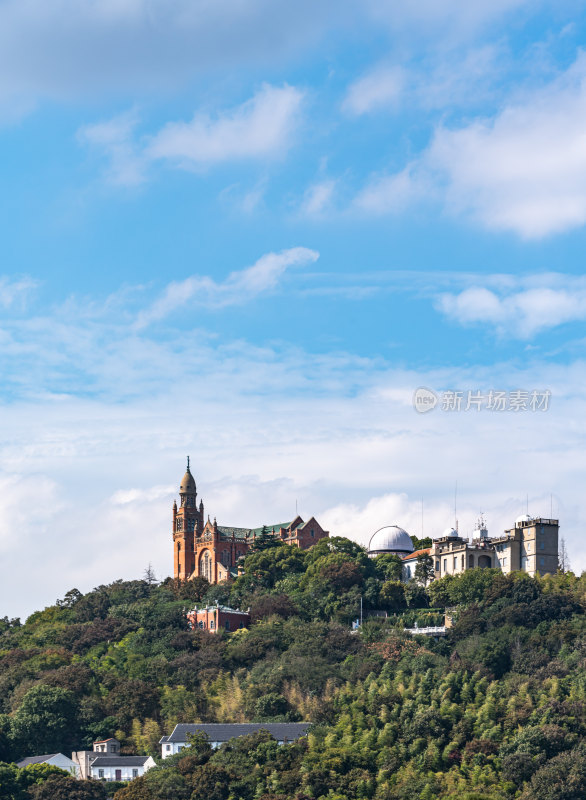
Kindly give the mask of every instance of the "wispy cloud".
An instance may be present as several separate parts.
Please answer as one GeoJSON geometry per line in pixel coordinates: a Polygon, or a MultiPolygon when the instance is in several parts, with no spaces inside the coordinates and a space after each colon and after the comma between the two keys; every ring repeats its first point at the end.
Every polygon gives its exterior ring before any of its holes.
{"type": "Polygon", "coordinates": [[[425,158],[425,164],[445,181],[446,202],[455,212],[471,215],[489,228],[512,231],[526,238],[538,238],[583,225],[586,221],[586,148],[584,138],[586,123],[586,56],[582,55],[567,72],[551,84],[521,102],[508,105],[492,120],[478,121],[459,129],[439,129],[425,158]]]}
{"type": "Polygon", "coordinates": [[[301,204],[301,214],[309,216],[318,216],[322,214],[331,207],[337,183],[335,179],[325,179],[314,184],[309,187],[304,194],[303,200],[301,204]]]}
{"type": "Polygon", "coordinates": [[[396,107],[401,99],[405,86],[405,72],[401,67],[395,66],[379,65],[366,74],[354,81],[349,87],[342,105],[343,110],[351,114],[360,115],[383,108],[396,107]]]}
{"type": "Polygon", "coordinates": [[[395,214],[403,212],[417,202],[424,198],[428,199],[433,196],[434,188],[426,176],[419,171],[419,166],[415,163],[407,166],[399,173],[388,175],[374,175],[369,182],[357,195],[354,200],[354,206],[359,209],[375,215],[395,214]]]}
{"type": "Polygon", "coordinates": [[[145,179],[145,170],[147,162],[135,139],[135,130],[139,122],[138,114],[135,110],[131,110],[105,121],[84,126],[78,131],[77,137],[79,142],[95,147],[105,155],[109,162],[106,179],[114,185],[132,186],[141,184],[145,179]]]}
{"type": "Polygon", "coordinates": [[[39,282],[35,279],[29,276],[14,278],[7,276],[0,276],[0,306],[6,309],[16,306],[22,307],[29,297],[32,291],[38,288],[39,282]]]}
{"type": "Polygon", "coordinates": [[[302,247],[296,247],[276,253],[265,254],[251,267],[230,273],[223,282],[217,282],[206,276],[193,276],[179,282],[173,282],[168,285],[162,295],[146,310],[139,315],[136,325],[138,329],[167,316],[176,309],[183,307],[187,304],[208,306],[218,308],[246,303],[261,294],[275,289],[283,275],[290,267],[307,265],[316,261],[319,256],[318,252],[302,247]]]}
{"type": "Polygon", "coordinates": [[[586,55],[580,55],[572,67],[554,81],[517,102],[510,102],[493,118],[474,122],[457,128],[439,127],[427,149],[399,174],[374,176],[357,196],[357,205],[374,213],[397,213],[423,197],[436,197],[452,213],[472,218],[489,229],[512,232],[524,238],[535,239],[579,227],[586,223],[586,147],[584,143],[584,130],[586,126],[586,55]]]}
{"type": "Polygon", "coordinates": [[[163,160],[183,169],[198,170],[221,163],[244,160],[264,160],[274,158],[286,152],[293,142],[294,134],[301,120],[304,92],[292,86],[276,87],[264,84],[254,96],[242,104],[213,115],[197,112],[190,122],[169,122],[151,136],[137,136],[138,116],[134,109],[104,121],[83,126],[78,132],[78,141],[94,148],[105,156],[109,163],[105,179],[114,184],[132,186],[144,182],[148,167],[154,162],[163,160]]]}
{"type": "Polygon", "coordinates": [[[183,166],[200,167],[225,161],[254,158],[265,158],[281,154],[290,146],[293,132],[299,123],[303,92],[292,86],[276,87],[265,84],[252,98],[236,108],[225,111],[213,116],[197,113],[190,122],[177,122],[169,123],[153,137],[146,150],[147,157],[151,159],[169,159],[183,166]]]}

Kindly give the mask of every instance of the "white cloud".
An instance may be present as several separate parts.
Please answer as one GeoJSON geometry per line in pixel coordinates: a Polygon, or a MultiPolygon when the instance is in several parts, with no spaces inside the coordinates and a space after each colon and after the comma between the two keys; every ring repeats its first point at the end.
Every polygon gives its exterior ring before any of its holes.
{"type": "Polygon", "coordinates": [[[438,128],[429,147],[400,173],[373,177],[356,198],[356,205],[373,213],[396,213],[423,196],[439,198],[452,213],[473,218],[489,229],[513,232],[527,239],[535,239],[583,226],[586,220],[586,56],[581,54],[572,67],[549,85],[507,105],[492,119],[473,122],[461,128],[438,128]]]}
{"type": "Polygon", "coordinates": [[[28,276],[24,276],[16,279],[6,276],[0,276],[0,304],[4,309],[8,309],[16,305],[21,305],[26,302],[33,290],[37,289],[39,285],[38,281],[28,276]]]}
{"type": "Polygon", "coordinates": [[[184,166],[201,166],[233,160],[253,158],[264,158],[279,155],[290,146],[292,135],[299,123],[303,92],[292,86],[276,87],[265,84],[251,99],[236,108],[221,113],[214,117],[197,113],[189,123],[179,122],[169,123],[153,137],[146,152],[149,159],[170,159],[184,166]]]}
{"type": "Polygon", "coordinates": [[[183,281],[170,283],[160,298],[148,309],[139,315],[137,322],[139,328],[165,317],[175,310],[188,304],[205,305],[218,308],[233,305],[243,304],[263,293],[276,289],[281,278],[290,267],[301,266],[315,262],[319,256],[318,252],[302,247],[296,247],[276,253],[265,254],[251,267],[230,273],[223,282],[219,283],[206,276],[192,276],[183,281]]]}
{"type": "MultiPolygon", "coordinates": [[[[426,534],[452,522],[451,501],[455,479],[459,481],[461,531],[469,532],[480,509],[487,513],[491,533],[501,531],[523,508],[529,491],[531,513],[549,515],[552,491],[575,567],[586,567],[586,554],[581,535],[586,523],[583,501],[583,445],[586,434],[586,404],[583,391],[586,363],[557,365],[536,360],[521,367],[510,364],[414,370],[400,369],[389,362],[339,353],[312,352],[285,345],[256,347],[248,341],[223,342],[171,322],[164,341],[133,325],[134,296],[124,293],[130,308],[110,299],[99,314],[96,301],[77,301],[76,315],[66,305],[4,321],[9,340],[0,340],[4,400],[0,417],[0,538],[3,551],[3,579],[0,583],[0,615],[22,615],[56,599],[73,586],[86,590],[119,577],[138,578],[150,560],[160,576],[171,572],[170,506],[189,453],[206,512],[229,524],[258,525],[293,516],[296,502],[303,516],[314,514],[332,530],[364,542],[377,526],[397,522],[418,535],[420,497],[424,497],[426,534]],[[548,413],[415,413],[411,404],[414,389],[422,384],[436,390],[552,389],[553,395],[548,413]],[[23,545],[34,554],[22,571],[23,545]]],[[[569,287],[565,276],[540,277],[514,284],[507,276],[491,276],[486,285],[499,296],[528,289],[569,287]]],[[[270,284],[278,270],[269,262],[247,274],[240,285],[251,292],[270,284]]]]}
{"type": "Polygon", "coordinates": [[[351,84],[348,89],[342,107],[346,112],[356,115],[361,115],[381,108],[397,106],[405,87],[405,74],[403,69],[399,67],[382,65],[377,67],[351,84]]]}
{"type": "Polygon", "coordinates": [[[337,183],[335,179],[327,179],[311,185],[306,191],[301,206],[301,213],[308,216],[318,216],[326,211],[331,204],[337,183]]]}
{"type": "Polygon", "coordinates": [[[359,192],[354,201],[354,205],[361,210],[374,214],[396,214],[404,211],[415,202],[432,193],[432,186],[427,181],[426,177],[418,172],[417,165],[412,163],[397,174],[378,176],[374,176],[368,184],[359,192]]]}
{"type": "Polygon", "coordinates": [[[439,129],[424,159],[426,166],[444,179],[447,203],[454,211],[471,215],[491,229],[514,231],[526,238],[537,238],[583,225],[586,220],[586,58],[582,55],[570,70],[552,84],[523,101],[506,107],[492,120],[484,122],[477,121],[460,129],[439,129]]]}
{"type": "Polygon", "coordinates": [[[134,138],[134,133],[139,121],[137,113],[133,111],[129,111],[105,121],[84,126],[78,131],[78,141],[93,146],[102,151],[109,160],[109,166],[106,177],[108,181],[115,185],[131,186],[141,184],[145,178],[144,174],[146,163],[144,156],[140,153],[134,138]]]}
{"type": "Polygon", "coordinates": [[[480,286],[469,287],[458,293],[442,293],[437,300],[437,308],[451,319],[463,325],[490,325],[502,334],[508,333],[522,339],[529,339],[542,332],[566,323],[586,320],[586,278],[557,275],[545,275],[518,279],[513,284],[499,291],[480,286]]]}
{"type": "MultiPolygon", "coordinates": [[[[132,110],[100,122],[83,126],[78,132],[78,140],[95,148],[110,161],[105,179],[112,184],[134,186],[144,182],[147,168],[155,161],[166,160],[183,169],[199,169],[229,161],[268,159],[281,155],[291,146],[294,133],[300,123],[303,92],[291,86],[275,87],[265,84],[252,98],[237,107],[222,111],[213,117],[201,112],[196,113],[191,122],[169,122],[153,136],[138,138],[135,132],[139,121],[136,111],[132,110]]],[[[262,197],[264,186],[262,182],[244,200],[244,207],[252,210],[262,197]]]]}
{"type": "MultiPolygon", "coordinates": [[[[188,452],[192,457],[193,469],[207,512],[227,524],[258,525],[293,516],[296,502],[302,515],[314,514],[335,535],[347,535],[364,543],[379,526],[396,523],[420,535],[420,498],[424,497],[424,533],[436,533],[451,523],[454,480],[460,483],[459,528],[468,534],[480,510],[487,514],[491,532],[499,532],[525,507],[525,493],[530,492],[530,512],[549,516],[552,491],[575,568],[586,566],[586,555],[580,534],[584,526],[582,470],[586,417],[583,391],[585,364],[557,367],[537,363],[522,371],[511,365],[414,372],[353,358],[242,348],[230,365],[228,351],[191,342],[189,348],[166,346],[167,370],[161,374],[159,359],[148,360],[154,344],[146,338],[125,360],[140,388],[137,396],[123,403],[71,397],[55,400],[40,396],[31,403],[6,406],[0,419],[0,453],[4,470],[21,478],[5,482],[5,473],[0,473],[4,581],[0,584],[0,614],[21,615],[57,598],[74,585],[83,590],[119,577],[138,578],[149,560],[163,577],[171,571],[170,511],[188,452]],[[412,390],[420,384],[439,389],[543,387],[543,380],[555,392],[549,412],[536,414],[445,413],[437,410],[426,416],[416,414],[411,407],[412,390]],[[23,577],[21,568],[23,538],[35,553],[23,577]],[[78,536],[92,543],[91,559],[78,536]],[[201,350],[196,361],[188,357],[189,349],[201,350]],[[35,496],[35,512],[29,521],[31,495],[35,496]]],[[[87,342],[88,357],[101,357],[98,343],[87,342]]]]}

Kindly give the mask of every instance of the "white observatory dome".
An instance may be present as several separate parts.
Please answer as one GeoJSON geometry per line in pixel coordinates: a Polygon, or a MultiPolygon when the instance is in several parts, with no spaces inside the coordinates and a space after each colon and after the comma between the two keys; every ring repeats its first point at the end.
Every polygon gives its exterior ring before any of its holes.
{"type": "Polygon", "coordinates": [[[413,552],[413,543],[407,532],[399,526],[394,525],[383,527],[374,533],[370,540],[368,550],[369,555],[373,556],[385,553],[393,553],[399,555],[406,555],[413,552]]]}
{"type": "Polygon", "coordinates": [[[447,537],[450,538],[458,538],[460,533],[454,528],[450,527],[445,530],[440,535],[433,537],[436,539],[442,539],[447,537]]]}

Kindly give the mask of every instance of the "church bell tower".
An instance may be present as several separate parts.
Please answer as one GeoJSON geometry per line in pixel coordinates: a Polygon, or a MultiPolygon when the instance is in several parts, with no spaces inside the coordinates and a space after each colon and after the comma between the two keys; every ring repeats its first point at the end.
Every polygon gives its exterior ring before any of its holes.
{"type": "Polygon", "coordinates": [[[190,459],[188,455],[186,471],[181,482],[179,490],[180,500],[180,507],[174,500],[173,509],[174,572],[174,577],[186,581],[194,571],[194,542],[197,530],[203,528],[203,502],[200,502],[199,510],[197,504],[197,490],[195,480],[190,469],[190,459]]]}

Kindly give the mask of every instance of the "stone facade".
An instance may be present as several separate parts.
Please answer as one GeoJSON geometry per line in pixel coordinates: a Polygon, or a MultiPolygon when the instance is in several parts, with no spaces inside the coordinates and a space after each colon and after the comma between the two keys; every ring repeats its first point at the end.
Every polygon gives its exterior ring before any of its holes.
{"type": "Polygon", "coordinates": [[[254,528],[231,527],[218,525],[216,519],[204,521],[204,502],[197,503],[197,488],[191,472],[188,459],[187,470],[180,484],[180,504],[173,503],[172,528],[174,555],[174,576],[182,581],[202,576],[213,584],[237,577],[240,559],[260,540],[269,537],[278,538],[281,543],[308,549],[321,539],[330,536],[312,516],[306,523],[300,516],[288,522],[254,528]]]}
{"type": "Polygon", "coordinates": [[[514,571],[524,571],[533,577],[537,575],[554,574],[558,566],[558,549],[559,521],[554,519],[521,517],[517,520],[514,527],[505,531],[503,536],[490,538],[482,522],[474,532],[471,540],[460,537],[455,529],[447,535],[435,539],[431,547],[411,554],[403,558],[403,580],[414,579],[418,555],[426,553],[432,556],[435,580],[450,575],[460,574],[472,568],[498,568],[507,574],[514,571]]]}

